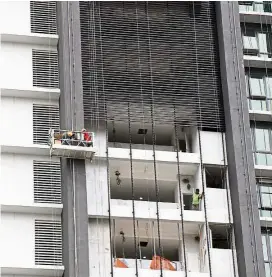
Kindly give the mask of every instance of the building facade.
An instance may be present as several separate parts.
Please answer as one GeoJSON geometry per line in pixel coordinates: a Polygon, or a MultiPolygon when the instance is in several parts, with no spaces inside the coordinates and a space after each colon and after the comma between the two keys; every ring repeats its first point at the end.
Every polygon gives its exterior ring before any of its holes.
{"type": "Polygon", "coordinates": [[[271,19],[271,2],[104,2],[0,1],[1,55],[1,178],[1,272],[3,277],[65,276],[72,277],[158,276],[163,277],[272,277],[271,203],[272,173],[272,144],[271,19]],[[92,143],[90,147],[80,132],[84,128],[90,133],[92,143]],[[66,130],[75,132],[73,139],[62,136],[66,130]],[[198,189],[202,197],[193,204],[198,189]]]}

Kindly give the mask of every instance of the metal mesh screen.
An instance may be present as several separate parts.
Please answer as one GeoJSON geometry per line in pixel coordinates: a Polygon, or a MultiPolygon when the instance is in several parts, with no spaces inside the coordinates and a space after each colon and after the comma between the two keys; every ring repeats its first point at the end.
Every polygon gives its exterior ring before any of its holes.
{"type": "Polygon", "coordinates": [[[31,25],[31,33],[52,34],[57,34],[56,12],[56,2],[54,1],[30,1],[30,5],[31,25]]]}
{"type": "Polygon", "coordinates": [[[36,144],[48,144],[49,134],[49,130],[52,129],[59,129],[59,107],[55,105],[54,106],[46,105],[40,105],[34,104],[33,107],[33,143],[36,144]]]}
{"type": "Polygon", "coordinates": [[[35,265],[62,265],[62,229],[61,222],[59,221],[39,220],[35,220],[35,265]]]}
{"type": "Polygon", "coordinates": [[[33,161],[34,181],[34,203],[48,203],[61,204],[61,175],[60,162],[46,161],[33,161]]]}
{"type": "Polygon", "coordinates": [[[39,50],[33,49],[32,52],[33,74],[33,86],[51,88],[59,88],[59,83],[58,62],[58,55],[57,51],[39,50]]]}
{"type": "Polygon", "coordinates": [[[224,115],[222,101],[217,43],[215,10],[213,2],[201,2],[194,5],[190,2],[93,2],[80,2],[83,80],[84,106],[85,119],[111,119],[117,121],[127,121],[127,103],[130,102],[131,121],[139,122],[145,119],[150,122],[152,104],[154,121],[161,123],[173,123],[173,107],[176,106],[176,121],[184,126],[198,126],[220,129],[224,128],[224,115]]]}

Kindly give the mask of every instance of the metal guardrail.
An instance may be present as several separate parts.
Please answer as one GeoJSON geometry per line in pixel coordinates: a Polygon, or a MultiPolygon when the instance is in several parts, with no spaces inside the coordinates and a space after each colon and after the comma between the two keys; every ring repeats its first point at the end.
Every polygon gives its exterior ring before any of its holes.
{"type": "Polygon", "coordinates": [[[49,130],[49,145],[52,147],[59,144],[62,145],[72,146],[89,147],[93,147],[94,145],[94,132],[88,132],[64,130],[56,130],[53,129],[49,130]],[[85,136],[89,137],[89,139],[85,140],[85,136]]]}

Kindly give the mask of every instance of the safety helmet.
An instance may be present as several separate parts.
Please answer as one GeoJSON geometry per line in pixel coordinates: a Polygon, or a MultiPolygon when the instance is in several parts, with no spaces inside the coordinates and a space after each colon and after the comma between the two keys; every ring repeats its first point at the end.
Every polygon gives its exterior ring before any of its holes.
{"type": "Polygon", "coordinates": [[[84,127],[81,131],[81,132],[85,132],[86,130],[84,127]]]}
{"type": "Polygon", "coordinates": [[[70,130],[67,134],[70,138],[73,134],[70,130]]]}

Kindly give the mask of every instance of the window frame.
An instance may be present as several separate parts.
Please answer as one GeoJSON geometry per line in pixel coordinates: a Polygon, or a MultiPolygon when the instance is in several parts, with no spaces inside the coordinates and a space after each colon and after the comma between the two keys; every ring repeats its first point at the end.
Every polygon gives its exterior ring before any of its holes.
{"type": "Polygon", "coordinates": [[[245,6],[244,7],[250,6],[251,8],[252,6],[252,10],[243,9],[239,9],[240,12],[258,12],[271,13],[272,11],[272,2],[270,1],[239,1],[239,7],[245,6]],[[263,6],[263,11],[261,11],[257,10],[256,5],[259,5],[257,4],[262,4],[263,6]]]}
{"type": "Polygon", "coordinates": [[[244,55],[254,56],[261,57],[266,57],[270,58],[272,57],[271,52],[272,52],[271,48],[272,42],[271,43],[272,38],[272,34],[271,27],[267,27],[265,30],[263,30],[259,28],[255,28],[249,25],[250,26],[242,26],[241,28],[243,47],[243,51],[244,55]],[[255,37],[257,44],[257,48],[245,48],[244,37],[255,37]],[[266,36],[266,44],[267,52],[261,52],[260,49],[261,47],[259,34],[265,34],[266,36]]]}
{"type": "Polygon", "coordinates": [[[264,216],[265,217],[272,217],[272,178],[270,182],[270,180],[265,181],[261,180],[257,180],[257,193],[258,203],[258,207],[260,214],[260,216],[263,216],[261,213],[263,212],[261,211],[268,211],[270,212],[270,216],[264,216]],[[263,205],[262,196],[267,194],[271,196],[270,197],[271,207],[268,207],[263,205]],[[271,192],[262,192],[262,188],[265,188],[263,187],[267,187],[271,189],[271,192]]]}
{"type": "Polygon", "coordinates": [[[247,97],[249,100],[249,109],[252,110],[268,111],[268,112],[272,110],[272,76],[266,74],[261,72],[246,72],[246,81],[247,93],[247,97]],[[254,94],[253,90],[251,86],[251,79],[259,79],[257,78],[262,79],[262,80],[264,88],[264,95],[262,95],[254,94]],[[264,109],[254,109],[252,103],[255,100],[264,101],[265,103],[266,108],[264,109]],[[271,79],[271,86],[269,89],[269,79],[271,79]]]}
{"type": "Polygon", "coordinates": [[[264,263],[269,265],[270,270],[270,274],[272,274],[272,229],[270,228],[265,228],[267,229],[262,228],[261,234],[262,244],[263,252],[264,254],[263,241],[263,237],[265,238],[266,250],[267,258],[266,260],[265,255],[264,256],[264,263]]]}
{"type": "Polygon", "coordinates": [[[271,166],[270,165],[268,162],[267,154],[272,160],[272,127],[271,125],[267,125],[265,126],[261,124],[256,126],[251,126],[252,143],[254,155],[255,163],[257,165],[271,166]],[[268,142],[270,150],[257,150],[256,143],[257,142],[256,137],[256,129],[267,130],[268,130],[268,142]],[[265,154],[266,160],[266,164],[258,163],[257,158],[257,154],[265,154]]]}

